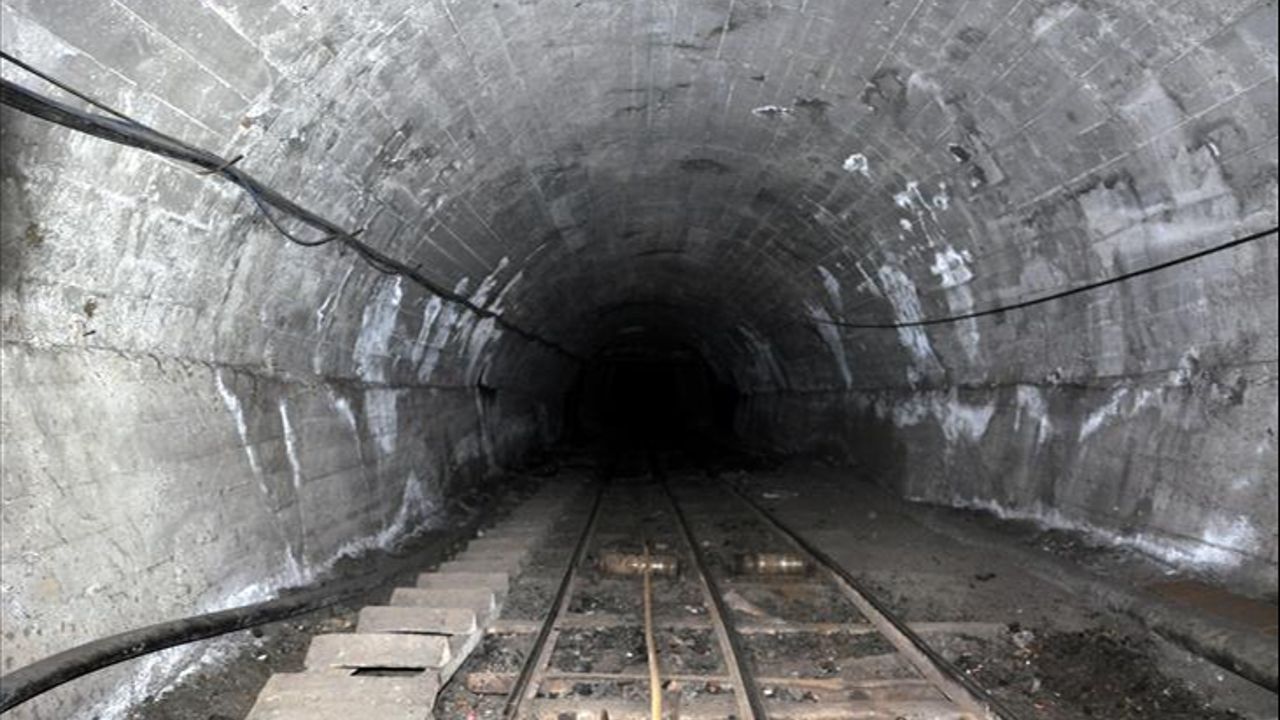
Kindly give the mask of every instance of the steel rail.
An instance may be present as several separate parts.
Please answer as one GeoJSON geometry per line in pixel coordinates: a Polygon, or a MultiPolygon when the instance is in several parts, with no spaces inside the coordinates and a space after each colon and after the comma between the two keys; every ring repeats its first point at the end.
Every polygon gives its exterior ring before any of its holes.
{"type": "Polygon", "coordinates": [[[911,628],[863,587],[861,583],[831,557],[804,538],[733,484],[722,480],[731,493],[755,512],[758,517],[799,551],[808,556],[832,577],[843,593],[898,651],[928,680],[950,700],[969,712],[994,720],[1017,720],[1016,716],[970,678],[961,672],[916,634],[911,628]]]}
{"type": "Polygon", "coordinates": [[[596,529],[607,480],[601,480],[586,523],[580,535],[552,602],[552,610],[541,627],[516,681],[504,704],[503,715],[504,720],[517,720],[524,704],[536,694],[542,677],[547,671],[558,633],[556,626],[561,618],[565,615],[577,583],[578,572],[596,529]]]}
{"type": "Polygon", "coordinates": [[[678,522],[682,537],[689,548],[706,602],[708,613],[721,648],[734,692],[734,698],[739,710],[738,720],[765,720],[768,716],[761,694],[749,667],[745,663],[745,654],[740,636],[731,622],[729,610],[725,603],[723,594],[717,582],[710,572],[705,556],[698,545],[689,522],[665,479],[661,485],[678,522]]]}

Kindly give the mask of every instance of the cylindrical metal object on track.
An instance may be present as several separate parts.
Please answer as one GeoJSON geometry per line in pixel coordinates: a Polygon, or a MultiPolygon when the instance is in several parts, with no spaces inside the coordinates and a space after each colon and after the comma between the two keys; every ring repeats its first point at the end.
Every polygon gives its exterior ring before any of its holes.
{"type": "Polygon", "coordinates": [[[746,553],[735,556],[735,568],[739,574],[750,575],[806,575],[811,569],[810,563],[798,555],[787,553],[746,553]]]}
{"type": "MultiPolygon", "coordinates": [[[[630,553],[608,550],[601,552],[597,560],[597,567],[604,573],[616,575],[639,575],[644,573],[646,569],[646,557],[641,553],[630,553]]],[[[675,556],[662,554],[650,554],[647,559],[647,568],[653,575],[673,576],[678,574],[679,568],[679,561],[675,556]]]]}

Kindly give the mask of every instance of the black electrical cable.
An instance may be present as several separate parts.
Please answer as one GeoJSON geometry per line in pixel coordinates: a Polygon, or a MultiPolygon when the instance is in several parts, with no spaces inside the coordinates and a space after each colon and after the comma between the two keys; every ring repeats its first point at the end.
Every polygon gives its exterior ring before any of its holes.
{"type": "Polygon", "coordinates": [[[316,247],[336,241],[356,252],[366,264],[382,274],[404,276],[443,300],[462,307],[476,316],[492,320],[501,328],[576,361],[584,361],[580,355],[552,340],[512,322],[497,312],[478,305],[465,296],[449,290],[422,274],[417,268],[395,260],[356,238],[357,233],[351,233],[321,216],[307,210],[234,166],[240,158],[229,160],[157,131],[30,66],[6,53],[0,52],[0,57],[114,116],[108,117],[80,110],[7,80],[0,80],[0,103],[25,113],[83,133],[197,166],[210,175],[218,175],[245,191],[273,228],[289,241],[304,247],[316,247]],[[274,215],[266,209],[267,205],[290,217],[325,234],[316,240],[305,240],[286,230],[274,215]]]}
{"type": "Polygon", "coordinates": [[[0,676],[0,714],[35,697],[77,678],[119,663],[162,650],[286,619],[331,606],[383,586],[399,575],[421,565],[424,559],[473,536],[485,517],[478,512],[465,523],[441,533],[420,550],[401,556],[391,555],[395,560],[385,567],[348,578],[301,590],[260,602],[205,614],[166,621],[104,637],[67,649],[0,676]]]}
{"type": "Polygon", "coordinates": [[[958,315],[912,321],[888,323],[860,323],[807,317],[804,321],[855,329],[899,329],[944,324],[999,314],[1038,305],[1125,281],[1192,261],[1274,235],[1280,230],[1280,225],[1266,229],[1141,269],[1039,297],[1004,306],[995,307],[958,315]]]}
{"type": "Polygon", "coordinates": [[[339,236],[335,234],[328,234],[317,240],[304,240],[287,231],[274,216],[269,208],[258,193],[251,188],[245,188],[247,192],[261,213],[276,232],[291,242],[304,247],[318,247],[336,240],[339,236]]]}
{"type": "Polygon", "coordinates": [[[144,127],[143,125],[126,114],[87,95],[7,53],[0,51],[0,58],[17,66],[27,72],[49,83],[87,103],[138,127],[144,127]]]}
{"type": "MultiPolygon", "coordinates": [[[[123,120],[130,128],[112,127],[109,119],[76,110],[7,81],[3,81],[3,103],[27,113],[83,132],[203,167],[206,174],[220,175],[246,192],[274,230],[291,242],[304,247],[320,247],[336,240],[356,251],[369,266],[383,274],[405,276],[446,301],[460,305],[476,315],[493,319],[504,328],[528,340],[539,343],[576,360],[583,360],[580,356],[557,343],[512,323],[497,313],[485,309],[431,281],[413,268],[392,259],[355,239],[356,233],[350,233],[294,204],[249,176],[232,167],[240,158],[227,161],[155,130],[0,50],[0,57],[88,103],[123,120]],[[288,231],[268,209],[268,204],[304,223],[327,233],[316,240],[305,240],[288,231]]],[[[806,318],[802,321],[853,329],[900,329],[945,324],[994,315],[1034,306],[1121,282],[1188,262],[1275,234],[1278,226],[1267,229],[1152,266],[1033,299],[958,315],[901,322],[863,323],[832,319],[806,318]]]]}

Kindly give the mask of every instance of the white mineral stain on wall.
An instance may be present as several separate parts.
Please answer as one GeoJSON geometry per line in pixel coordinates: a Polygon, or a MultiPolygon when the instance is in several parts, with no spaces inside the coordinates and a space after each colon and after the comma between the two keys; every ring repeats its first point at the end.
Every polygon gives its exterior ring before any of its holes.
{"type": "Polygon", "coordinates": [[[946,242],[938,217],[937,211],[944,211],[950,208],[950,199],[946,183],[939,184],[937,193],[931,198],[927,197],[921,189],[918,181],[911,180],[906,183],[904,190],[894,194],[893,199],[896,207],[911,214],[912,218],[899,218],[899,225],[905,232],[920,231],[929,247],[935,247],[946,242]]]}
{"type": "Polygon", "coordinates": [[[1027,418],[1028,422],[1035,423],[1037,445],[1042,445],[1051,435],[1053,428],[1049,413],[1048,405],[1041,390],[1035,386],[1025,385],[1019,385],[1016,390],[1016,412],[1014,420],[1014,430],[1020,429],[1024,414],[1027,418]]]}
{"type": "Polygon", "coordinates": [[[1193,382],[1199,369],[1199,353],[1198,348],[1192,347],[1183,353],[1176,368],[1169,373],[1168,384],[1175,387],[1187,387],[1193,382]]]}
{"type": "MultiPolygon", "coordinates": [[[[173,691],[182,680],[215,668],[224,666],[239,656],[245,645],[243,639],[235,637],[213,639],[203,645],[182,646],[151,654],[137,660],[127,679],[101,701],[77,713],[74,717],[86,720],[121,720],[127,717],[146,699],[159,699],[173,691]]],[[[341,557],[354,553],[351,548],[362,543],[357,541],[341,549],[314,570],[301,567],[289,553],[280,566],[261,577],[254,573],[245,573],[254,578],[240,583],[228,581],[236,590],[226,593],[210,594],[196,602],[193,612],[199,614],[239,607],[277,597],[281,589],[299,586],[311,581],[330,569],[341,557]]],[[[390,542],[382,543],[382,536],[376,536],[373,542],[363,541],[363,548],[390,547],[390,542]]]]}
{"type": "Polygon", "coordinates": [[[399,505],[391,518],[379,531],[355,539],[343,545],[320,568],[327,573],[341,559],[359,556],[363,553],[375,550],[394,550],[404,538],[435,526],[441,517],[441,507],[438,490],[434,485],[428,488],[428,484],[420,479],[411,469],[407,474],[399,505]]]}
{"type": "Polygon", "coordinates": [[[793,110],[789,107],[774,105],[765,105],[754,108],[751,112],[754,115],[761,117],[786,117],[792,114],[793,110]]]}
{"type": "Polygon", "coordinates": [[[467,336],[466,349],[466,375],[468,383],[472,385],[481,380],[488,358],[490,345],[502,334],[494,318],[484,318],[472,324],[467,336]]]}
{"type": "MultiPolygon", "coordinates": [[[[918,233],[930,248],[941,248],[935,252],[931,273],[940,278],[951,312],[958,314],[972,311],[974,299],[968,283],[974,276],[968,264],[972,258],[967,253],[957,251],[944,236],[937,212],[951,207],[946,183],[940,183],[933,198],[926,197],[918,181],[909,180],[902,191],[894,194],[893,200],[896,207],[909,213],[912,217],[899,217],[898,222],[904,233],[918,233]]],[[[891,255],[890,261],[878,271],[880,289],[892,306],[898,323],[918,322],[924,318],[916,286],[891,255]]],[[[907,371],[909,381],[914,384],[923,379],[939,379],[943,374],[943,369],[924,328],[899,328],[900,342],[910,353],[914,361],[907,371]]],[[[971,361],[978,361],[981,347],[976,321],[971,319],[954,324],[958,342],[971,361]]]]}
{"type": "Polygon", "coordinates": [[[353,272],[355,266],[353,263],[347,270],[338,285],[324,300],[315,312],[315,332],[317,336],[321,335],[324,329],[328,315],[337,300],[341,295],[347,283],[353,272]]]}
{"type": "Polygon", "coordinates": [[[1164,248],[1165,252],[1197,246],[1203,238],[1231,234],[1239,221],[1241,204],[1224,176],[1220,162],[1211,148],[1190,136],[1190,126],[1184,124],[1185,112],[1157,79],[1151,79],[1131,93],[1119,110],[1128,120],[1137,136],[1154,138],[1153,152],[1162,158],[1156,180],[1163,186],[1161,192],[1142,195],[1131,183],[1117,182],[1111,188],[1101,184],[1077,198],[1092,236],[1097,239],[1093,244],[1097,258],[1108,274],[1131,268],[1114,266],[1117,260],[1146,265],[1153,260],[1148,254],[1151,248],[1164,248]]]}
{"type": "Polygon", "coordinates": [[[521,269],[509,280],[503,289],[493,301],[489,309],[496,313],[501,313],[505,308],[505,303],[510,292],[521,283],[525,271],[521,269]]]}
{"type": "Polygon", "coordinates": [[[1066,2],[1062,2],[1048,5],[1043,12],[1038,15],[1033,22],[1032,28],[1034,37],[1039,38],[1052,30],[1076,11],[1077,7],[1074,3],[1066,2]]]}
{"type": "Polygon", "coordinates": [[[948,210],[950,207],[950,197],[948,192],[948,188],[945,182],[940,184],[937,192],[932,199],[932,205],[935,210],[948,210]]]}
{"type": "MultiPolygon", "coordinates": [[[[881,294],[889,301],[896,323],[916,322],[924,318],[915,285],[906,274],[893,265],[884,265],[877,272],[881,294]]],[[[914,384],[923,379],[939,379],[943,374],[943,367],[933,350],[927,334],[922,327],[908,327],[897,329],[900,344],[907,350],[913,361],[907,368],[907,379],[914,384]]]]}
{"type": "Polygon", "coordinates": [[[315,322],[315,349],[311,355],[311,371],[318,375],[324,374],[324,343],[325,333],[329,330],[330,315],[346,287],[352,273],[356,268],[356,264],[348,265],[347,272],[342,275],[342,279],[334,289],[316,309],[315,322]]]}
{"type": "MultiPolygon", "coordinates": [[[[249,441],[242,405],[239,400],[226,385],[222,377],[222,371],[215,371],[216,386],[224,404],[234,420],[236,428],[253,474],[256,479],[263,503],[271,507],[273,496],[268,486],[255,450],[249,441]]],[[[302,549],[292,543],[282,528],[273,525],[285,547],[285,577],[294,582],[303,582],[307,576],[302,564],[302,549]]],[[[296,456],[288,447],[288,443],[292,442],[286,433],[287,450],[291,464],[296,461],[296,456]]],[[[282,415],[282,423],[287,421],[287,417],[282,415]]]]}
{"type": "Polygon", "coordinates": [[[954,388],[946,402],[936,404],[934,412],[941,424],[945,436],[949,443],[954,444],[957,440],[964,439],[976,444],[985,434],[995,410],[994,404],[974,405],[958,401],[954,388]]]}
{"type": "Polygon", "coordinates": [[[1134,393],[1126,386],[1115,389],[1106,403],[1089,414],[1081,425],[1077,440],[1082,443],[1115,418],[1132,416],[1151,404],[1152,401],[1158,398],[1160,391],[1156,389],[1145,388],[1134,393]],[[1133,399],[1126,404],[1125,400],[1131,397],[1133,399]]]}
{"type": "Polygon", "coordinates": [[[843,306],[841,295],[841,287],[837,278],[828,270],[823,266],[819,265],[816,269],[820,276],[824,287],[831,302],[833,312],[840,313],[843,306]]]}
{"type": "MultiPolygon", "coordinates": [[[[466,376],[468,384],[473,384],[481,380],[486,367],[492,345],[501,335],[502,331],[495,318],[489,317],[472,317],[468,319],[462,342],[466,359],[466,376]]],[[[476,305],[496,313],[500,311],[508,294],[518,283],[523,276],[523,271],[517,272],[506,284],[495,298],[493,294],[498,285],[499,276],[509,265],[509,259],[504,257],[490,275],[484,278],[471,299],[476,305]]]]}
{"type": "Polygon", "coordinates": [[[397,405],[400,391],[396,389],[374,387],[366,389],[364,395],[365,417],[371,434],[380,450],[386,455],[395,453],[398,437],[398,416],[397,405]]]}
{"type": "Polygon", "coordinates": [[[1121,403],[1128,393],[1128,388],[1122,388],[1115,390],[1107,403],[1090,414],[1081,425],[1078,436],[1078,441],[1083,442],[1096,432],[1111,418],[1119,415],[1121,403]]]}
{"type": "MultiPolygon", "coordinates": [[[[1076,531],[1092,537],[1101,544],[1131,548],[1160,561],[1178,567],[1231,569],[1240,565],[1260,549],[1260,535],[1244,516],[1209,518],[1200,538],[1158,535],[1150,533],[1119,533],[1066,515],[1059,508],[1047,506],[1039,502],[1023,507],[1013,507],[993,500],[977,498],[949,498],[946,503],[956,507],[985,510],[1003,519],[1028,520],[1048,528],[1076,531]]],[[[913,502],[932,502],[930,498],[908,497],[913,502]]]]}
{"type": "Polygon", "coordinates": [[[848,388],[852,386],[853,378],[842,336],[838,327],[833,324],[831,316],[823,306],[810,302],[806,304],[810,316],[815,321],[814,326],[824,343],[830,351],[839,371],[844,386],[848,388]]]}
{"type": "Polygon", "coordinates": [[[364,308],[360,332],[357,338],[353,354],[358,376],[366,382],[385,382],[387,378],[387,362],[403,295],[402,276],[384,279],[377,291],[364,308]]]}
{"type": "MultiPolygon", "coordinates": [[[[930,269],[931,273],[940,279],[940,287],[944,289],[950,311],[954,315],[962,315],[972,312],[975,304],[970,282],[974,276],[968,265],[972,258],[968,251],[959,252],[949,244],[944,244],[941,250],[935,253],[934,262],[930,269]]],[[[971,363],[980,361],[981,339],[976,319],[970,318],[952,323],[957,340],[971,363]]]]}
{"type": "Polygon", "coordinates": [[[871,179],[871,175],[870,171],[868,158],[862,153],[855,153],[848,156],[844,161],[841,168],[846,172],[852,174],[857,173],[863,176],[867,179],[871,179]]]}
{"type": "MultiPolygon", "coordinates": [[[[181,646],[150,654],[135,660],[127,678],[101,701],[70,716],[75,720],[122,720],[133,715],[137,707],[149,698],[160,699],[173,691],[181,680],[213,668],[224,666],[234,659],[245,645],[243,639],[229,637],[213,639],[204,649],[197,646],[181,646]]],[[[269,588],[269,583],[255,583],[254,588],[269,588]]],[[[258,599],[263,600],[274,596],[275,592],[268,592],[258,599]]]]}
{"type": "Polygon", "coordinates": [[[303,475],[299,455],[298,438],[289,417],[287,400],[282,397],[278,403],[279,414],[288,463],[290,467],[292,484],[296,495],[300,500],[303,482],[303,475]]]}
{"type": "MultiPolygon", "coordinates": [[[[453,303],[446,303],[436,296],[425,304],[423,320],[417,339],[411,351],[411,359],[416,366],[419,381],[425,383],[430,382],[444,351],[459,323],[463,312],[460,307],[453,303]]],[[[454,286],[454,293],[465,294],[468,283],[465,277],[454,286]]]]}
{"type": "MultiPolygon", "coordinates": [[[[746,357],[750,358],[750,364],[748,369],[749,387],[772,387],[782,388],[786,387],[785,376],[777,359],[771,344],[749,325],[737,325],[736,330],[746,340],[747,352],[746,357]]],[[[706,356],[714,356],[709,351],[706,356]]]]}
{"type": "Polygon", "coordinates": [[[968,266],[971,256],[968,251],[958,252],[951,245],[947,245],[940,251],[935,253],[934,262],[930,269],[932,274],[938,277],[942,288],[947,289],[959,287],[968,283],[974,276],[968,266]]]}
{"type": "Polygon", "coordinates": [[[1188,557],[1188,562],[1195,565],[1235,566],[1240,564],[1243,555],[1253,554],[1261,547],[1260,534],[1247,517],[1241,515],[1233,518],[1225,517],[1213,517],[1204,530],[1202,537],[1204,545],[1194,547],[1188,557]]]}
{"type": "Polygon", "coordinates": [[[451,462],[454,467],[458,467],[483,456],[483,444],[478,432],[473,432],[459,438],[453,445],[451,453],[451,462]]]}
{"type": "Polygon", "coordinates": [[[410,360],[415,367],[420,369],[429,348],[432,335],[436,329],[436,324],[440,317],[445,303],[439,296],[432,296],[424,303],[422,319],[418,334],[410,350],[410,360]]]}
{"type": "Polygon", "coordinates": [[[411,469],[407,476],[400,504],[391,522],[372,539],[373,546],[382,549],[391,549],[400,538],[415,531],[438,508],[438,503],[429,498],[424,488],[424,484],[411,469]]]}
{"type": "Polygon", "coordinates": [[[356,446],[357,455],[363,459],[363,439],[359,429],[359,422],[347,398],[339,394],[331,388],[327,389],[334,409],[342,419],[351,432],[356,446]]]}
{"type": "Polygon", "coordinates": [[[994,402],[983,404],[968,403],[959,399],[957,388],[953,388],[948,391],[927,391],[916,393],[905,399],[885,397],[877,398],[872,407],[878,418],[888,420],[900,428],[916,426],[930,418],[937,423],[950,447],[963,440],[976,444],[985,435],[995,411],[994,402]]]}
{"type": "Polygon", "coordinates": [[[477,391],[473,396],[476,412],[479,441],[482,455],[485,460],[489,472],[496,470],[496,457],[494,443],[490,433],[485,398],[477,391]]]}
{"type": "Polygon", "coordinates": [[[490,296],[497,286],[501,274],[510,264],[509,258],[503,257],[490,274],[483,278],[470,300],[478,306],[483,307],[488,303],[490,296]]]}
{"type": "Polygon", "coordinates": [[[232,416],[236,430],[252,471],[257,478],[261,489],[266,493],[266,488],[263,482],[261,469],[254,446],[249,441],[247,427],[241,403],[235,395],[226,385],[222,376],[222,370],[218,368],[215,372],[215,379],[218,392],[228,412],[232,416]]]}
{"type": "Polygon", "coordinates": [[[911,181],[906,184],[906,189],[897,193],[893,196],[894,202],[897,207],[901,209],[912,209],[914,205],[913,198],[918,192],[918,182],[911,181]]]}

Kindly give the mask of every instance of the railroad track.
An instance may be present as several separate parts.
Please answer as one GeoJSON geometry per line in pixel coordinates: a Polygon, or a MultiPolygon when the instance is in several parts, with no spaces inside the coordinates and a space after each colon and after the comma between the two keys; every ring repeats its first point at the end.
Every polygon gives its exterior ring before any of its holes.
{"type": "Polygon", "coordinates": [[[249,715],[250,720],[323,720],[358,717],[398,720],[497,718],[512,720],[648,720],[652,717],[642,574],[620,575],[601,565],[601,559],[619,553],[652,552],[651,562],[679,566],[679,572],[652,576],[652,629],[665,718],[720,720],[971,719],[1012,717],[932,650],[922,638],[944,638],[950,634],[997,634],[1001,626],[975,623],[902,624],[823,553],[728,483],[699,477],[670,482],[656,478],[596,483],[554,482],[453,560],[418,578],[417,587],[396,589],[387,606],[363,608],[355,633],[317,636],[306,658],[306,672],[273,675],[249,715]],[[509,588],[515,593],[532,556],[540,554],[545,591],[532,606],[550,609],[543,617],[503,618],[509,588]],[[804,572],[745,573],[741,553],[788,558],[804,572]],[[486,664],[486,653],[504,653],[522,660],[496,669],[486,664]],[[450,702],[436,699],[452,678],[450,702]]]}
{"type": "Polygon", "coordinates": [[[908,626],[897,620],[837,565],[763,508],[722,481],[686,478],[675,484],[662,481],[618,482],[603,488],[580,532],[544,622],[498,621],[489,630],[500,635],[535,635],[520,673],[472,671],[464,680],[473,693],[507,695],[501,716],[509,720],[650,719],[649,676],[644,670],[641,584],[638,578],[609,576],[598,565],[605,554],[648,548],[677,560],[684,572],[655,580],[656,630],[665,717],[750,720],[1005,718],[1012,717],[929,647],[922,636],[952,633],[996,633],[999,627],[973,623],[939,623],[908,626]],[[788,557],[807,568],[803,574],[741,574],[735,555],[742,552],[788,557]]]}

